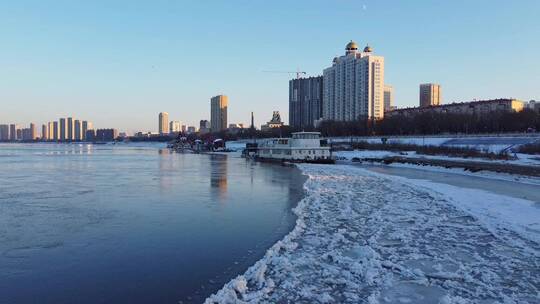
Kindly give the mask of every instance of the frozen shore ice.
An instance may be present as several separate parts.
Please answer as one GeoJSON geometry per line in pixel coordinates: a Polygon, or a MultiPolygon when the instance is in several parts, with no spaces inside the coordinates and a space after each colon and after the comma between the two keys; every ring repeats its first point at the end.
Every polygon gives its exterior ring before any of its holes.
{"type": "MultiPolygon", "coordinates": [[[[540,245],[534,237],[513,230],[511,225],[495,225],[497,217],[488,220],[456,203],[456,199],[422,185],[411,184],[399,178],[376,174],[351,166],[299,165],[309,178],[305,185],[306,196],[294,210],[298,217],[296,227],[283,239],[270,248],[262,259],[205,301],[208,303],[538,303],[540,298],[540,245]]],[[[476,201],[482,201],[482,197],[476,197],[476,201]]],[[[494,199],[486,195],[485,199],[494,199]]]]}

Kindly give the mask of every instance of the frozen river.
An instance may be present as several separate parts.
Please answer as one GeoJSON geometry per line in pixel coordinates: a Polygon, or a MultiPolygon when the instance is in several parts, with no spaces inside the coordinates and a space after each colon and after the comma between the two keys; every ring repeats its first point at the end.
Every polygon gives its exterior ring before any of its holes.
{"type": "Polygon", "coordinates": [[[248,162],[240,158],[218,155],[171,154],[160,145],[108,145],[0,144],[0,303],[158,303],[199,302],[260,259],[268,248],[292,229],[295,218],[290,209],[303,197],[302,185],[305,180],[298,169],[248,162]]]}

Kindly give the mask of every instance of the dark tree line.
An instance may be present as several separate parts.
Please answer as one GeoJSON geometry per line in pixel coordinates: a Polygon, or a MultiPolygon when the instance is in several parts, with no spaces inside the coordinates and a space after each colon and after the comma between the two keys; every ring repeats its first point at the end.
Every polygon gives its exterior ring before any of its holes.
{"type": "Polygon", "coordinates": [[[487,133],[524,132],[534,130],[540,130],[540,114],[528,109],[518,112],[496,112],[485,115],[480,115],[426,112],[415,115],[407,116],[399,115],[388,117],[378,121],[368,120],[361,120],[345,122],[337,121],[323,121],[318,129],[325,136],[357,136],[380,135],[418,135],[439,134],[448,133],[453,134],[460,133],[464,134],[487,133]]]}

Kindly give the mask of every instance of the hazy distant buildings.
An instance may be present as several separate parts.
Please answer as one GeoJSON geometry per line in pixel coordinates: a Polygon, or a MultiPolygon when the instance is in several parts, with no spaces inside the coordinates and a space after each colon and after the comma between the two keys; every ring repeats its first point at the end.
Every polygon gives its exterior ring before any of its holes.
{"type": "Polygon", "coordinates": [[[384,88],[384,112],[386,112],[390,111],[394,109],[394,91],[393,87],[389,85],[385,85],[384,88]]]}
{"type": "Polygon", "coordinates": [[[358,49],[358,45],[352,41],[346,45],[346,51],[345,55],[334,58],[332,66],[324,70],[323,75],[323,120],[351,121],[363,118],[376,119],[382,119],[384,116],[384,57],[380,56],[375,56],[371,47],[366,46],[361,53],[358,49]]]}
{"type": "Polygon", "coordinates": [[[289,80],[289,125],[298,129],[314,126],[316,121],[322,117],[323,95],[323,76],[317,76],[319,77],[300,78],[289,80]]]}
{"type": "Polygon", "coordinates": [[[87,121],[82,121],[82,139],[85,140],[86,140],[86,137],[87,131],[93,129],[93,124],[91,122],[87,121]]]}
{"type": "Polygon", "coordinates": [[[72,117],[68,117],[67,120],[67,133],[66,140],[70,141],[74,140],[74,120],[72,117]]]}
{"type": "Polygon", "coordinates": [[[45,140],[49,140],[48,131],[48,126],[47,124],[43,124],[42,127],[41,139],[47,141],[45,140]]]}
{"type": "Polygon", "coordinates": [[[187,133],[191,134],[196,132],[196,127],[194,126],[188,126],[187,129],[187,133]]]}
{"type": "Polygon", "coordinates": [[[158,126],[159,132],[161,135],[168,134],[169,132],[169,116],[167,112],[160,112],[158,116],[158,126]]]}
{"type": "Polygon", "coordinates": [[[15,141],[15,140],[19,139],[18,136],[18,129],[16,125],[14,124],[10,124],[10,132],[9,136],[11,141],[15,141]]]}
{"type": "Polygon", "coordinates": [[[53,138],[55,141],[59,141],[60,139],[60,130],[59,123],[58,121],[54,121],[53,124],[53,138]]]}
{"type": "Polygon", "coordinates": [[[96,129],[95,141],[99,141],[104,142],[114,141],[118,136],[118,131],[115,129],[98,129],[97,131],[96,129]]]}
{"type": "Polygon", "coordinates": [[[533,111],[540,113],[540,101],[532,100],[531,99],[527,105],[527,108],[531,109],[533,111]]]}
{"type": "Polygon", "coordinates": [[[59,137],[60,141],[66,141],[67,139],[67,119],[65,118],[60,118],[59,120],[59,124],[60,130],[59,128],[60,135],[59,137]]]}
{"type": "Polygon", "coordinates": [[[182,123],[179,121],[171,121],[169,125],[169,133],[173,134],[177,134],[181,132],[182,130],[182,123]]]}
{"type": "Polygon", "coordinates": [[[85,133],[85,141],[92,142],[96,141],[96,133],[94,129],[88,129],[85,133]]]}
{"type": "Polygon", "coordinates": [[[0,125],[0,141],[8,141],[10,139],[9,136],[9,125],[3,124],[4,125],[0,125]]]}
{"type": "Polygon", "coordinates": [[[37,138],[37,132],[36,125],[34,123],[30,123],[29,134],[30,140],[33,140],[37,138]]]}
{"type": "Polygon", "coordinates": [[[56,140],[55,129],[54,122],[48,122],[47,125],[47,129],[48,133],[47,136],[48,140],[56,140]]]}
{"type": "Polygon", "coordinates": [[[420,86],[419,99],[420,107],[423,107],[436,106],[441,104],[441,89],[439,84],[429,83],[425,83],[427,84],[421,84],[420,86]]]}
{"type": "Polygon", "coordinates": [[[224,95],[219,95],[211,98],[211,117],[210,121],[211,125],[211,132],[218,132],[227,129],[227,117],[228,101],[228,97],[224,95]]]}
{"type": "Polygon", "coordinates": [[[205,133],[209,133],[210,131],[211,126],[209,121],[207,120],[200,120],[199,131],[200,133],[205,134],[205,133]]]}
{"type": "Polygon", "coordinates": [[[82,124],[80,120],[74,120],[74,125],[73,130],[74,134],[73,136],[73,140],[77,141],[81,141],[83,137],[82,134],[82,124]]]}

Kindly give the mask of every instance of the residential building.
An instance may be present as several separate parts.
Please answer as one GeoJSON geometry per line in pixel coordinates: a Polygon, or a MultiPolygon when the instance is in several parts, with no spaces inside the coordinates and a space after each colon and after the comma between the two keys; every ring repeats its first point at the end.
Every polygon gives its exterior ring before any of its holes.
{"type": "Polygon", "coordinates": [[[38,136],[37,137],[37,132],[36,125],[34,123],[30,123],[29,130],[29,139],[31,140],[35,140],[38,136]]]}
{"type": "Polygon", "coordinates": [[[322,117],[323,95],[323,76],[316,76],[318,77],[300,78],[289,80],[289,125],[297,129],[313,127],[316,121],[322,117]]]}
{"type": "Polygon", "coordinates": [[[67,120],[67,134],[66,138],[68,141],[72,141],[75,139],[74,124],[74,120],[72,117],[68,117],[67,120]]]}
{"type": "Polygon", "coordinates": [[[86,140],[86,134],[88,130],[93,129],[93,125],[92,122],[86,121],[82,121],[82,132],[81,130],[82,136],[82,140],[86,140]]]}
{"type": "Polygon", "coordinates": [[[441,105],[441,88],[439,84],[429,83],[425,83],[427,84],[421,84],[420,86],[420,90],[419,97],[420,107],[424,107],[435,106],[441,105]]]}
{"type": "Polygon", "coordinates": [[[58,121],[54,121],[53,124],[53,138],[55,141],[59,141],[60,139],[60,130],[59,123],[58,121]]]}
{"type": "Polygon", "coordinates": [[[166,112],[160,112],[158,117],[159,123],[158,121],[159,127],[158,125],[159,133],[162,135],[164,135],[169,133],[169,114],[166,112]]]}
{"type": "Polygon", "coordinates": [[[9,125],[5,124],[1,124],[3,125],[0,125],[0,141],[8,141],[10,139],[9,134],[10,134],[9,129],[9,125]]]}
{"type": "Polygon", "coordinates": [[[47,124],[43,124],[42,127],[41,139],[47,141],[45,140],[49,140],[48,124],[47,126],[47,124]]]}
{"type": "Polygon", "coordinates": [[[55,135],[55,126],[54,122],[48,122],[47,126],[48,136],[47,134],[48,140],[57,140],[57,135],[55,135]]]}
{"type": "Polygon", "coordinates": [[[190,133],[195,133],[197,131],[195,126],[188,126],[187,129],[187,133],[192,134],[190,133]]]}
{"type": "Polygon", "coordinates": [[[10,124],[10,130],[9,134],[10,138],[11,141],[15,141],[15,140],[19,139],[18,134],[18,129],[17,125],[13,124],[10,124]]]}
{"type": "Polygon", "coordinates": [[[384,88],[384,112],[386,112],[390,111],[394,109],[394,90],[392,86],[390,85],[385,85],[384,88]]]}
{"type": "Polygon", "coordinates": [[[339,57],[335,57],[331,67],[325,69],[323,73],[323,120],[352,121],[359,119],[382,119],[384,116],[384,57],[374,55],[373,50],[370,46],[366,46],[361,53],[358,49],[358,45],[352,41],[346,45],[345,51],[345,55],[339,57]]]}
{"type": "Polygon", "coordinates": [[[228,101],[228,97],[224,95],[219,95],[211,98],[211,117],[210,121],[211,125],[211,132],[219,132],[225,130],[227,127],[227,119],[228,101]]]}
{"type": "Polygon", "coordinates": [[[512,112],[521,112],[524,108],[524,102],[514,99],[505,98],[501,99],[497,99],[476,101],[455,103],[427,107],[423,107],[399,109],[385,113],[388,117],[397,116],[395,115],[414,116],[423,113],[448,113],[461,114],[476,115],[480,116],[499,111],[512,112]]]}
{"type": "Polygon", "coordinates": [[[98,141],[105,142],[114,141],[118,136],[118,131],[115,129],[97,129],[96,132],[95,140],[98,141]]]}
{"type": "Polygon", "coordinates": [[[80,141],[83,139],[82,130],[82,122],[79,120],[75,120],[74,123],[74,140],[76,141],[80,141]]]}
{"type": "Polygon", "coordinates": [[[169,133],[173,134],[177,134],[181,132],[182,130],[182,123],[179,121],[171,121],[169,125],[169,133]]]}
{"type": "Polygon", "coordinates": [[[59,133],[59,140],[62,141],[66,141],[68,137],[66,136],[68,135],[67,130],[67,119],[65,118],[60,118],[59,121],[59,128],[60,126],[59,133]]]}

